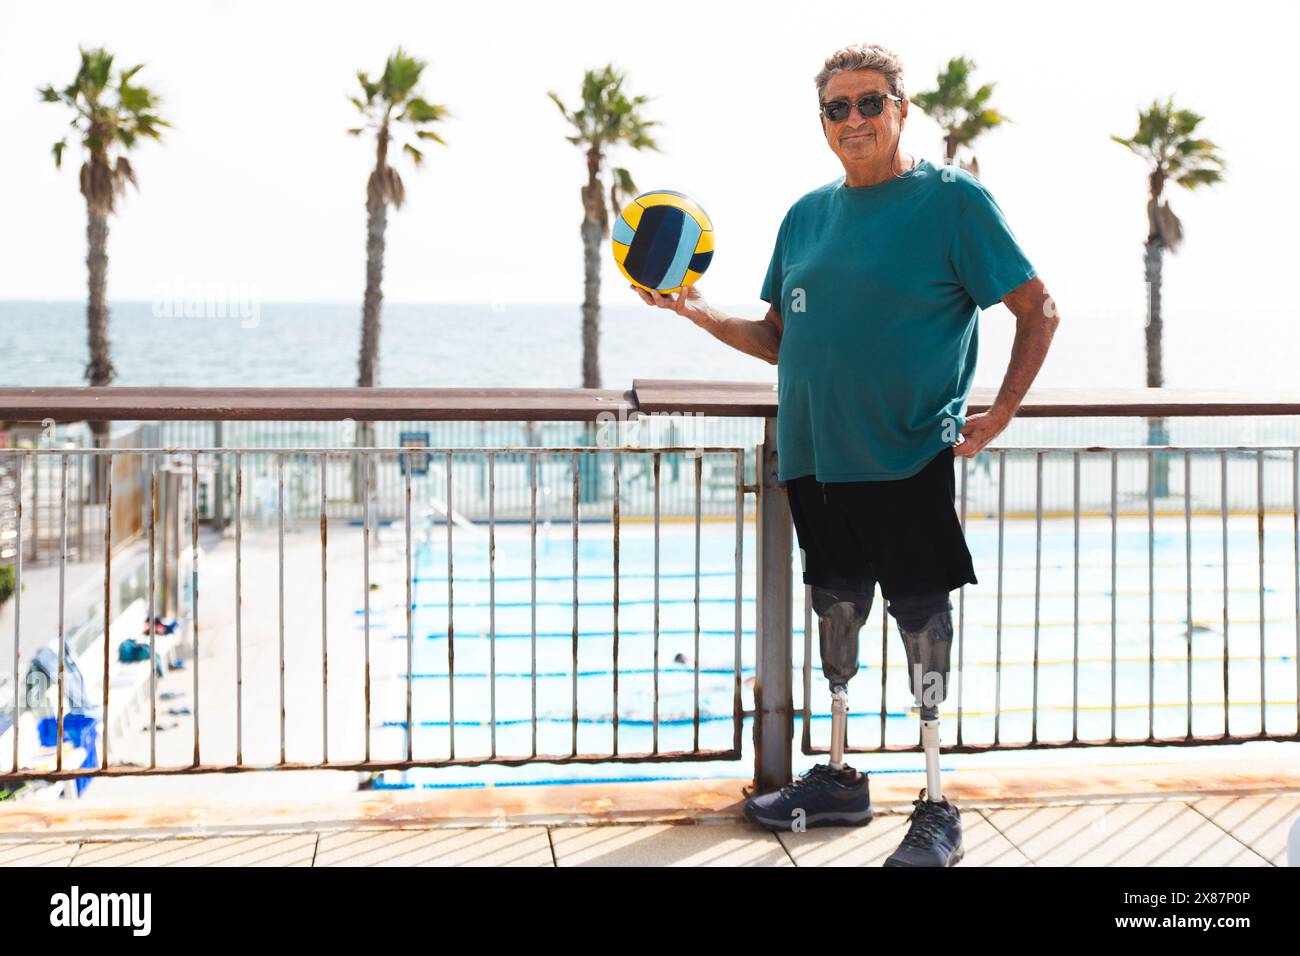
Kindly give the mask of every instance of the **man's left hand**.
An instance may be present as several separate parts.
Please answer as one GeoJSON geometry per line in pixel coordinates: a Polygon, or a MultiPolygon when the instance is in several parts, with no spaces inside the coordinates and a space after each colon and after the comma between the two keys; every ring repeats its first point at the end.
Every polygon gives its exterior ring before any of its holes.
{"type": "Polygon", "coordinates": [[[973,457],[1007,427],[1009,421],[1001,414],[990,411],[972,415],[968,417],[961,431],[964,440],[954,446],[954,456],[973,457]]]}

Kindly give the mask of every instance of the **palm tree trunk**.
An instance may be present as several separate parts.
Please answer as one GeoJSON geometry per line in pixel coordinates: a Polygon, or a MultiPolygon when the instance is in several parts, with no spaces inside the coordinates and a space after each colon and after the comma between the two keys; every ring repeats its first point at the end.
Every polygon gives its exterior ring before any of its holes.
{"type": "Polygon", "coordinates": [[[380,335],[383,269],[385,248],[386,214],[387,207],[385,202],[372,199],[367,204],[367,254],[366,285],[363,307],[363,322],[359,361],[358,387],[374,387],[380,335]]]}
{"type": "MultiPolygon", "coordinates": [[[[583,222],[581,231],[584,250],[585,278],[582,337],[583,341],[583,388],[601,388],[601,379],[599,364],[600,312],[599,294],[600,284],[600,257],[601,237],[599,224],[588,219],[583,222]]],[[[595,501],[600,499],[603,464],[599,456],[582,454],[579,458],[580,482],[580,501],[595,501]]],[[[583,443],[590,446],[597,445],[597,428],[593,422],[584,426],[583,443]]]]}
{"type": "MultiPolygon", "coordinates": [[[[582,235],[586,276],[583,310],[583,388],[600,388],[599,352],[600,316],[599,294],[600,252],[601,239],[598,225],[586,220],[582,225],[582,235]]],[[[601,498],[601,477],[603,463],[598,456],[582,454],[579,458],[579,487],[580,501],[595,501],[601,498]]],[[[596,446],[598,431],[594,422],[584,425],[582,439],[584,445],[596,446]]]]}
{"type": "MultiPolygon", "coordinates": [[[[359,359],[358,387],[370,388],[375,386],[381,328],[382,284],[385,244],[387,203],[372,196],[367,203],[367,260],[362,329],[359,359]]],[[[352,501],[360,502],[366,493],[364,463],[353,455],[352,470],[352,501]]],[[[370,421],[357,422],[354,443],[356,447],[374,447],[374,426],[370,421]]]]}
{"type": "Polygon", "coordinates": [[[608,233],[608,214],[600,176],[600,169],[603,156],[599,144],[594,144],[587,153],[588,181],[581,191],[584,213],[581,232],[584,254],[585,275],[583,313],[583,388],[601,388],[601,380],[599,364],[601,242],[608,233]]]}
{"type": "Polygon", "coordinates": [[[599,223],[585,219],[581,229],[584,257],[585,274],[582,330],[583,348],[582,388],[601,388],[601,378],[599,361],[600,315],[601,228],[599,223]]]}
{"type": "MultiPolygon", "coordinates": [[[[583,341],[583,388],[602,388],[599,363],[601,246],[608,229],[607,211],[599,173],[601,155],[598,149],[594,148],[587,155],[589,180],[582,190],[584,217],[581,227],[585,272],[582,333],[583,341]]],[[[580,455],[580,501],[600,500],[602,492],[603,461],[596,455],[580,455]]],[[[595,423],[589,423],[584,429],[583,439],[585,444],[595,446],[598,432],[595,423]]]]}
{"type": "MultiPolygon", "coordinates": [[[[1157,236],[1150,236],[1147,241],[1145,255],[1145,277],[1148,293],[1147,321],[1145,330],[1146,362],[1146,387],[1157,388],[1163,387],[1162,359],[1162,309],[1161,296],[1163,253],[1163,241],[1157,236]]],[[[1166,497],[1169,493],[1169,463],[1167,454],[1158,452],[1154,456],[1153,497],[1166,497]]],[[[1166,420],[1162,418],[1148,418],[1148,445],[1167,445],[1169,440],[1166,420]]]]}
{"type": "MultiPolygon", "coordinates": [[[[107,250],[108,228],[108,215],[106,210],[87,202],[87,246],[88,288],[87,310],[89,361],[85,370],[85,376],[90,386],[107,386],[113,381],[114,369],[111,360],[108,330],[110,318],[106,295],[108,261],[107,250]]],[[[90,494],[92,502],[103,502],[106,492],[109,463],[107,456],[96,455],[90,477],[91,483],[90,494]]],[[[107,447],[112,425],[106,421],[91,421],[90,425],[94,446],[98,448],[107,447]]]]}

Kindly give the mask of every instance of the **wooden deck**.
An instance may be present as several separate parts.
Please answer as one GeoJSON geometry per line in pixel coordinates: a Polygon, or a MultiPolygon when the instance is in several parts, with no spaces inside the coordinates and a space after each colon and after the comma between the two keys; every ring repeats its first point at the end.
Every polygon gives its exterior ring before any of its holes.
{"type": "MultiPolygon", "coordinates": [[[[919,774],[872,776],[876,818],[864,827],[819,829],[797,834],[773,834],[746,823],[740,814],[744,783],[737,780],[499,788],[441,791],[399,790],[338,793],[310,803],[265,799],[249,803],[247,778],[208,777],[206,796],[175,796],[149,806],[125,791],[114,800],[14,804],[0,809],[0,865],[11,866],[562,866],[607,865],[656,866],[879,866],[904,836],[919,774]]],[[[1287,834],[1300,813],[1300,779],[1281,761],[1235,761],[1219,764],[1058,768],[955,773],[947,792],[962,808],[966,856],[961,866],[1285,866],[1287,834]]],[[[176,781],[198,795],[202,780],[176,781]]]]}

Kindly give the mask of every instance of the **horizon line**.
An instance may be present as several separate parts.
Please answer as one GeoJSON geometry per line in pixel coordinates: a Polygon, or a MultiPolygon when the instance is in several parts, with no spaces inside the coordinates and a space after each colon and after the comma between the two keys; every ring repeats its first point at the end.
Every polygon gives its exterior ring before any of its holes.
{"type": "MultiPolygon", "coordinates": [[[[579,301],[555,301],[535,300],[494,303],[490,300],[402,300],[390,301],[385,299],[382,306],[492,306],[498,304],[506,307],[529,306],[560,306],[582,308],[583,303],[579,301]]],[[[303,305],[354,306],[360,308],[363,304],[361,300],[257,299],[259,305],[303,305]]],[[[0,305],[25,304],[63,304],[86,305],[86,298],[10,298],[0,297],[0,305]]],[[[152,305],[153,299],[124,298],[108,300],[108,305],[152,305]]],[[[626,303],[614,303],[602,302],[601,305],[636,305],[632,300],[626,303]]],[[[721,303],[725,306],[738,308],[735,303],[721,303]]]]}

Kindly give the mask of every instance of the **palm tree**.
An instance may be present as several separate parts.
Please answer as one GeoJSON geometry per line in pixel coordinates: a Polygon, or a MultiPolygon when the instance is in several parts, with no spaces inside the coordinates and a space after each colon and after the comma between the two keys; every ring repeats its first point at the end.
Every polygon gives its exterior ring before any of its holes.
{"type": "MultiPolygon", "coordinates": [[[[993,92],[994,83],[982,85],[972,94],[969,89],[969,81],[976,67],[973,61],[963,56],[950,59],[944,71],[938,73],[936,89],[916,94],[911,99],[944,130],[945,155],[946,163],[951,165],[956,158],[959,148],[965,146],[969,152],[974,141],[984,132],[1011,120],[987,103],[993,92]]],[[[978,177],[979,169],[977,158],[971,153],[970,160],[961,162],[962,167],[978,177]]]]}
{"type": "MultiPolygon", "coordinates": [[[[80,190],[87,204],[88,286],[87,314],[90,357],[84,375],[91,386],[109,386],[116,372],[111,359],[108,331],[110,318],[106,294],[108,263],[108,216],[116,210],[116,199],[125,192],[127,184],[138,186],[136,174],[126,154],[144,139],[160,140],[161,129],[171,126],[158,115],[159,98],[149,90],[132,82],[144,64],[113,73],[114,56],[102,47],[89,50],[79,49],[81,63],[73,81],[61,91],[49,85],[38,90],[43,102],[65,104],[73,113],[70,125],[85,157],[80,170],[80,190]]],[[[104,445],[108,431],[108,422],[91,422],[96,447],[104,445]]],[[[66,137],[53,145],[54,162],[59,169],[70,138],[66,137]]]]}
{"type": "MultiPolygon", "coordinates": [[[[1147,205],[1148,234],[1145,246],[1144,267],[1148,296],[1146,332],[1147,387],[1163,387],[1161,294],[1163,253],[1176,251],[1183,236],[1182,226],[1164,198],[1164,188],[1170,180],[1190,190],[1221,181],[1226,164],[1212,141],[1195,135],[1195,129],[1205,118],[1188,110],[1175,109],[1172,96],[1163,103],[1154,100],[1148,110],[1139,114],[1137,132],[1131,137],[1111,136],[1112,140],[1126,147],[1145,161],[1148,167],[1149,196],[1147,205]]],[[[1168,461],[1166,456],[1157,454],[1154,495],[1168,495],[1168,461]]],[[[1165,445],[1169,441],[1164,419],[1148,419],[1148,444],[1165,445]]]]}
{"type": "MultiPolygon", "coordinates": [[[[446,107],[428,102],[416,89],[426,63],[407,54],[399,47],[388,58],[381,77],[373,82],[364,70],[357,73],[364,97],[349,97],[365,119],[364,125],[348,130],[350,134],[360,136],[368,130],[375,130],[376,162],[367,182],[367,264],[358,378],[358,387],[374,387],[380,334],[383,266],[388,204],[400,210],[405,196],[402,179],[389,160],[390,147],[396,146],[402,131],[409,129],[418,140],[430,140],[446,146],[445,141],[434,131],[425,127],[449,116],[446,107]]],[[[403,142],[401,147],[418,169],[424,161],[424,153],[410,142],[403,142]]]]}
{"type": "Polygon", "coordinates": [[[639,109],[648,101],[646,96],[628,97],[623,90],[626,75],[609,64],[598,70],[586,70],[582,86],[582,107],[571,112],[554,91],[547,94],[576,132],[565,139],[585,150],[588,182],[580,189],[584,214],[580,229],[584,253],[585,275],[583,314],[583,343],[582,388],[600,388],[599,348],[601,244],[609,232],[610,205],[616,218],[625,200],[635,196],[637,188],[626,168],[614,167],[607,206],[603,172],[607,148],[623,143],[636,150],[659,148],[647,131],[658,122],[643,120],[639,109]]]}

